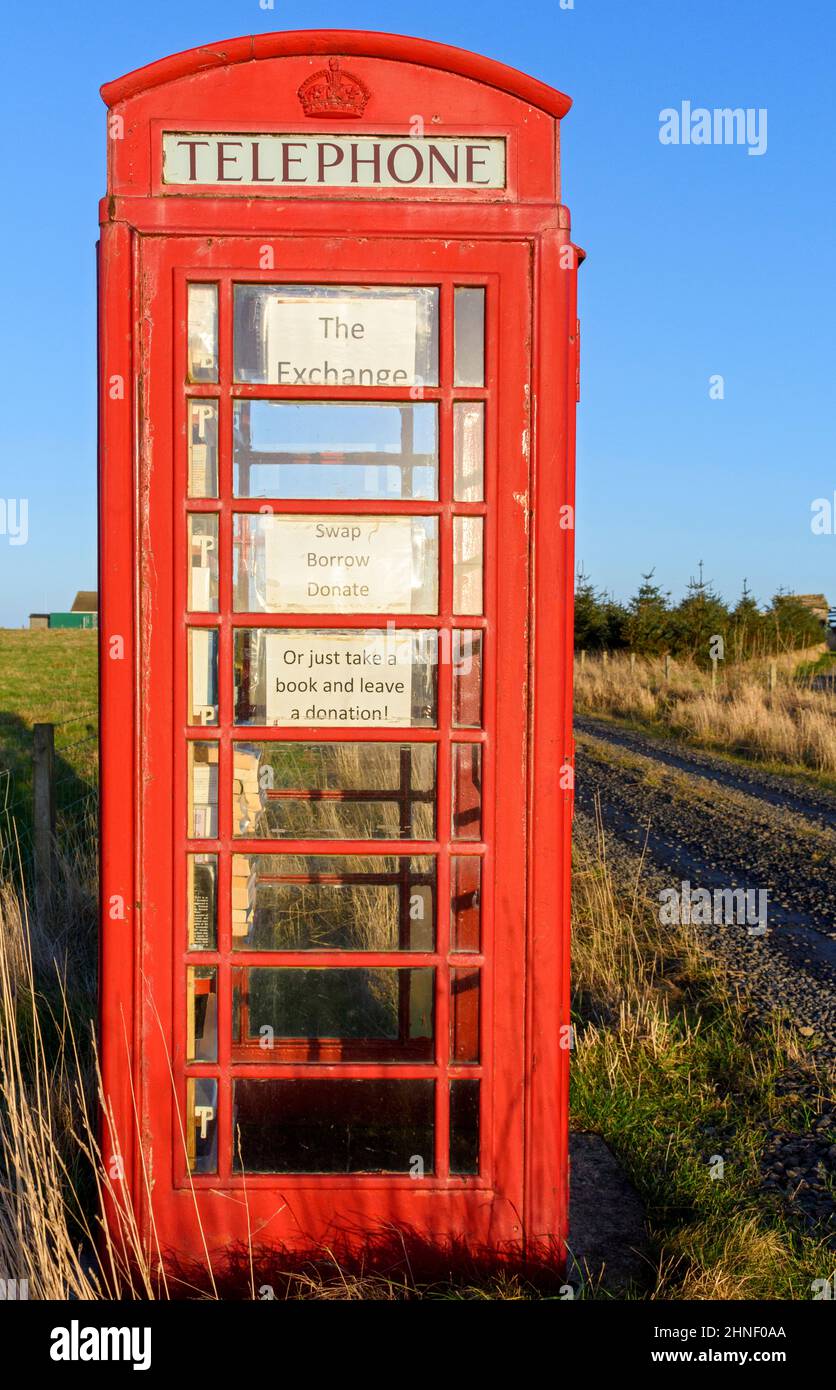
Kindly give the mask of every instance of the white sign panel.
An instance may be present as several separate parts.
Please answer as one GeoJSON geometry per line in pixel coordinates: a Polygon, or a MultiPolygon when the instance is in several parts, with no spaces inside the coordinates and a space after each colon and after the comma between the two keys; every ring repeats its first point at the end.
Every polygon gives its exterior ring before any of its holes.
{"type": "Polygon", "coordinates": [[[377,612],[408,613],[412,611],[413,525],[411,517],[309,516],[264,516],[265,540],[266,600],[268,610],[283,612],[377,612]]]}
{"type": "Polygon", "coordinates": [[[164,132],[163,137],[163,182],[176,187],[211,186],[235,191],[245,186],[269,193],[272,187],[375,188],[403,189],[448,188],[472,190],[505,188],[506,180],[506,153],[504,137],[424,137],[368,134],[361,136],[298,133],[270,134],[190,132],[164,132]]]}
{"type": "Polygon", "coordinates": [[[409,726],[412,722],[412,681],[414,642],[410,632],[296,632],[283,630],[266,634],[266,718],[268,724],[312,726],[345,725],[409,726]]]}
{"type": "Polygon", "coordinates": [[[271,295],[265,309],[266,381],[271,384],[298,385],[385,384],[394,386],[416,384],[417,302],[414,296],[400,298],[282,298],[271,295]]]}

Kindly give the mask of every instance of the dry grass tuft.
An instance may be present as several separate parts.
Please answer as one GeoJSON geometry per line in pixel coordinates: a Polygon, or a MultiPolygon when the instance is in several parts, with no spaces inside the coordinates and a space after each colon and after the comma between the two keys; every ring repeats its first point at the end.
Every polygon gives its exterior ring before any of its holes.
{"type": "Polygon", "coordinates": [[[626,655],[611,656],[609,660],[589,659],[575,667],[575,699],[578,712],[632,720],[651,726],[662,726],[702,746],[726,749],[759,760],[836,775],[836,695],[792,682],[792,674],[800,659],[816,652],[782,656],[777,659],[778,680],[774,690],[768,688],[768,661],[755,661],[721,670],[714,689],[710,674],[689,663],[673,662],[666,681],[663,660],[637,658],[633,664],[626,655]]]}
{"type": "Polygon", "coordinates": [[[787,1260],[785,1237],[776,1229],[765,1229],[756,1217],[742,1219],[727,1226],[710,1221],[681,1233],[670,1242],[671,1266],[666,1283],[676,1274],[680,1254],[683,1274],[678,1295],[685,1300],[720,1301],[776,1298],[776,1267],[787,1260]]]}
{"type": "Polygon", "coordinates": [[[0,885],[0,1173],[0,1275],[7,1279],[28,1280],[30,1297],[42,1299],[96,1298],[98,1285],[88,1272],[81,1254],[81,1239],[73,1232],[74,1218],[81,1215],[72,1188],[67,1156],[75,1121],[90,1129],[84,1071],[65,1033],[58,1067],[49,1061],[41,1018],[25,908],[9,882],[0,885]],[[74,1076],[65,1063],[75,1061],[74,1076]]]}

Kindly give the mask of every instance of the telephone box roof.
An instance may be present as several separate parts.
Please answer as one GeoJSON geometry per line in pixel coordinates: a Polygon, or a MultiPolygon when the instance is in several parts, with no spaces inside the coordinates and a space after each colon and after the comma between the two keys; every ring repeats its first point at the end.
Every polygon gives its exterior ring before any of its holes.
{"type": "Polygon", "coordinates": [[[206,70],[263,59],[318,54],[333,54],[386,59],[441,69],[501,90],[560,119],[570,110],[571,98],[544,83],[500,62],[465,50],[424,39],[384,33],[349,30],[303,30],[250,35],[199,47],[169,56],[133,71],[102,86],[101,95],[106,104],[111,107],[154,87],[206,70]]]}

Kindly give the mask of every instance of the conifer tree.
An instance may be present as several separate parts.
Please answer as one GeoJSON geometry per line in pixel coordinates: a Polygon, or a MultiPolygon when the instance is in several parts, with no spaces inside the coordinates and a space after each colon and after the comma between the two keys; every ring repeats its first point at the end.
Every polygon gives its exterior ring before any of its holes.
{"type": "Polygon", "coordinates": [[[674,611],[674,650],[677,655],[686,656],[702,667],[710,665],[712,650],[712,639],[719,637],[727,642],[729,627],[729,612],[722,599],[704,579],[702,561],[699,562],[699,579],[692,577],[689,581],[686,595],[674,611]]]}
{"type": "Polygon", "coordinates": [[[765,648],[764,617],[744,578],[740,599],[731,614],[730,633],[730,651],[727,655],[732,659],[740,661],[762,654],[765,648]]]}
{"type": "Polygon", "coordinates": [[[817,645],[825,640],[826,632],[825,626],[812,610],[792,594],[779,589],[764,617],[764,625],[769,639],[769,649],[775,652],[790,651],[817,645]]]}
{"type": "Polygon", "coordinates": [[[642,575],[642,582],[637,592],[629,601],[625,629],[626,640],[631,650],[639,654],[654,656],[661,655],[670,649],[671,633],[670,594],[665,592],[654,581],[655,569],[642,575]]]}
{"type": "Polygon", "coordinates": [[[607,620],[602,600],[589,577],[581,569],[578,574],[575,593],[575,649],[599,650],[607,646],[607,620]]]}

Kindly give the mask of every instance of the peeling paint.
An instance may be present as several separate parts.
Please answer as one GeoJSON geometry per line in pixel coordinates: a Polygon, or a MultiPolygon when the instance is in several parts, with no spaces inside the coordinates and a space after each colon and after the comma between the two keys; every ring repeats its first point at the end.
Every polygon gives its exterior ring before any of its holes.
{"type": "Polygon", "coordinates": [[[524,526],[526,535],[529,533],[529,495],[528,490],[521,492],[514,492],[513,497],[523,511],[524,526]]]}

